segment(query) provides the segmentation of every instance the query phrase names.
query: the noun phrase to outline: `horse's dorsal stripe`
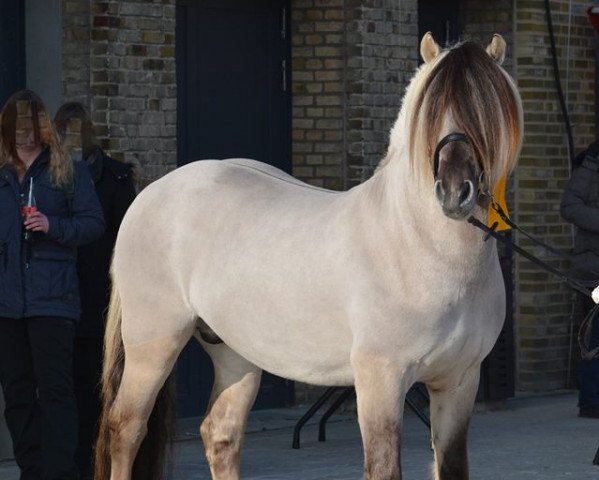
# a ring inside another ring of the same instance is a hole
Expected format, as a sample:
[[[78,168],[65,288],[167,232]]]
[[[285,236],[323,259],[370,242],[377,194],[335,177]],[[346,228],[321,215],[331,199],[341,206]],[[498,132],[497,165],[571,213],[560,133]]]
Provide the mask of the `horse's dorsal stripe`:
[[[289,176],[285,173],[281,171],[284,176],[279,176],[275,174],[254,166],[242,163],[237,162],[232,160],[228,160],[227,162],[234,165],[258,172],[262,174],[273,178],[283,182],[303,188],[313,190],[319,191],[324,193],[335,194],[339,194],[343,192],[318,187],[305,183],[293,177]]]

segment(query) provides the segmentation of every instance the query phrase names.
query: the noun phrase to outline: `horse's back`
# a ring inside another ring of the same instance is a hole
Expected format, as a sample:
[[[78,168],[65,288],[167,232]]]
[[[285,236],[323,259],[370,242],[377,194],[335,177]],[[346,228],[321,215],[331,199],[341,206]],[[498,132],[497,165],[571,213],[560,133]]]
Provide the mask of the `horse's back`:
[[[247,229],[255,230],[249,220],[268,219],[271,228],[276,229],[279,222],[283,224],[289,221],[301,226],[314,226],[329,214],[333,216],[338,208],[334,205],[343,193],[318,188],[304,183],[274,167],[257,161],[246,159],[231,159],[227,160],[206,160],[194,162],[177,169],[152,183],[140,193],[125,216],[119,235],[119,243],[137,241],[145,228],[157,229],[161,235],[173,240],[185,225],[187,231],[192,227],[189,223],[200,222],[198,233],[203,236],[220,225],[219,220],[230,222],[242,222]],[[314,213],[309,218],[307,212]]]
[[[326,195],[334,195],[340,193],[310,185],[271,165],[255,160],[243,158],[232,158],[223,160],[203,160],[190,163],[177,169],[150,185],[171,189],[174,183],[182,188],[185,184],[211,186],[215,188],[222,188],[231,187],[236,189],[251,185],[257,186],[266,185],[276,190],[285,190],[289,195],[307,193],[308,195],[318,193]]]

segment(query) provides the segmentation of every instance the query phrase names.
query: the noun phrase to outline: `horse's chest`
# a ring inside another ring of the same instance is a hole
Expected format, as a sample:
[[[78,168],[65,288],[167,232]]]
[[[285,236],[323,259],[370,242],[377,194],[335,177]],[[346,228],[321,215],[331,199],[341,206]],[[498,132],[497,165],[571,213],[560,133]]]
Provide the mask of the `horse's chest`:
[[[391,355],[397,355],[418,363],[423,369],[436,371],[447,368],[454,368],[461,363],[481,359],[490,350],[500,330],[504,312],[504,297],[502,291],[496,291],[490,284],[466,282],[460,284],[431,281],[424,285],[420,283],[389,296],[390,300],[387,307],[371,305],[370,330],[363,333],[366,343],[379,345]]]
[[[453,370],[467,367],[474,363],[479,362],[487,355],[495,342],[501,328],[503,313],[487,304],[482,306],[470,301],[463,301],[462,303],[438,310],[440,313],[428,321],[422,316],[422,321],[425,326],[420,332],[422,336],[429,339],[429,343],[421,342],[421,352],[415,354],[421,364],[424,372],[435,374],[441,371]]]

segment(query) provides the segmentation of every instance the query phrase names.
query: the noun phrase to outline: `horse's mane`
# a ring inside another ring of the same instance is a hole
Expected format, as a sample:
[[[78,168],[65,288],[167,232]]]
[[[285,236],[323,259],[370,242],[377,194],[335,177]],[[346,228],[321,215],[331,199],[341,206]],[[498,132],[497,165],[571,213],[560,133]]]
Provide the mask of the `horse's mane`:
[[[406,134],[397,130],[407,128],[408,140],[408,151],[412,167],[419,178],[432,180],[432,156],[446,117],[450,112],[459,130],[468,136],[492,185],[515,167],[522,140],[522,109],[520,96],[510,77],[483,48],[473,42],[464,42],[457,45],[440,55],[430,66],[425,64],[416,75],[406,94],[398,122],[403,123],[395,126],[391,135],[391,143],[388,156],[382,163],[381,167],[390,161],[393,154],[399,150],[400,137]]]

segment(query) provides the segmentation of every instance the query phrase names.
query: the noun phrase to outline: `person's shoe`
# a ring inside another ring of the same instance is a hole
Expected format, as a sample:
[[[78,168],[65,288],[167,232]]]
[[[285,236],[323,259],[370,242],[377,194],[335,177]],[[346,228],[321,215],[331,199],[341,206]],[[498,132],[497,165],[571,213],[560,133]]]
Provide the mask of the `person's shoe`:
[[[579,410],[579,417],[590,418],[599,418],[599,405],[593,405],[595,406],[590,406],[580,407]]]

